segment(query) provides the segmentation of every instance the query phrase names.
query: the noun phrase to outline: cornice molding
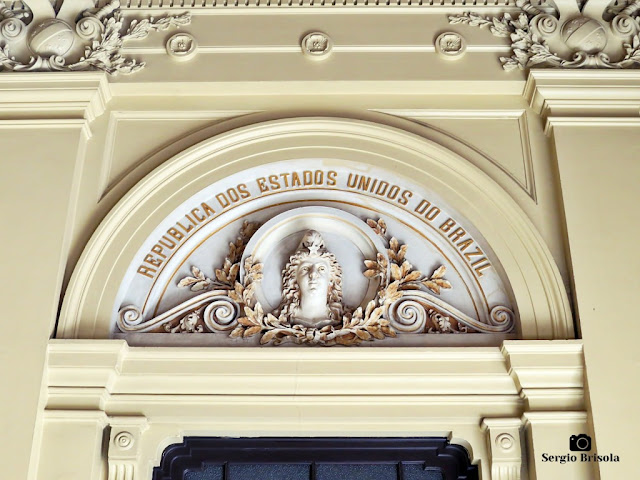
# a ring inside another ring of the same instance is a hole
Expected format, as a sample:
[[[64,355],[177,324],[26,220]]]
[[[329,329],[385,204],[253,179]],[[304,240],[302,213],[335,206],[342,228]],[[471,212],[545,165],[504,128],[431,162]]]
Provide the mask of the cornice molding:
[[[52,73],[44,72],[42,73],[14,73],[0,75],[0,115],[6,119],[20,118],[25,119],[43,119],[47,118],[62,119],[81,119],[89,123],[99,116],[103,114],[112,97],[106,74],[102,72],[60,72]]]
[[[583,403],[584,375],[583,345],[580,340],[559,340],[554,342],[538,341],[504,341],[501,350],[508,365],[510,376],[518,388],[529,409],[534,410],[541,410],[560,409],[570,399],[574,409],[581,409],[585,407]]]
[[[582,125],[591,124],[596,125],[604,123],[608,125],[622,123],[635,125],[640,117],[640,70],[612,71],[580,70],[567,71],[562,70],[530,70],[523,94],[531,107],[545,121],[547,134],[554,124],[571,122]]]
[[[561,412],[557,411],[551,412],[525,412],[523,415],[523,421],[527,427],[534,425],[558,425],[567,426],[573,424],[584,424],[588,419],[588,414],[584,411],[565,411]]]
[[[576,408],[575,395],[582,397],[582,380],[584,373],[581,341],[505,341],[501,352],[497,347],[445,348],[430,349],[414,348],[338,349],[298,349],[129,347],[124,340],[51,340],[48,349],[48,376],[49,406],[64,410],[66,401],[77,402],[77,389],[85,389],[87,406],[96,407],[90,392],[108,403],[111,396],[138,398],[142,396],[203,398],[209,396],[265,395],[354,396],[421,396],[423,403],[429,397],[457,396],[459,405],[500,400],[516,406],[529,391],[544,388],[550,402],[545,404],[543,397],[535,406],[538,410]]]
[[[352,0],[274,0],[270,1],[254,0],[205,0],[204,2],[196,0],[185,0],[181,2],[164,2],[160,0],[122,0],[121,9],[134,12],[178,9],[182,11],[187,10],[199,14],[217,14],[222,11],[245,12],[262,12],[275,10],[291,12],[328,11],[367,11],[388,12],[392,10],[398,10],[415,12],[439,10],[443,7],[449,7],[460,8],[460,3],[455,0],[438,0],[410,2],[406,0],[370,0],[366,1]],[[513,2],[509,0],[480,0],[475,4],[464,9],[503,9],[514,10]]]

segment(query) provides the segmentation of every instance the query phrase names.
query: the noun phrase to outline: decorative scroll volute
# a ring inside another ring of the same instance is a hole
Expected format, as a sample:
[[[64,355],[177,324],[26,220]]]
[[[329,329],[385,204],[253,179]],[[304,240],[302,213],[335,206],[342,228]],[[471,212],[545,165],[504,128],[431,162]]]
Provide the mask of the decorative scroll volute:
[[[506,13],[501,16],[487,17],[471,12],[449,16],[450,23],[486,28],[495,36],[510,38],[513,55],[499,58],[505,70],[523,69],[539,66],[567,68],[599,68],[616,69],[637,67],[640,63],[640,0],[630,0],[611,3],[594,0],[583,2],[572,0],[551,3],[535,4],[528,0],[517,0],[516,5],[522,10],[518,16]]]
[[[318,345],[356,345],[363,342],[380,341],[402,334],[418,334],[505,333],[514,330],[515,314],[506,306],[495,306],[488,314],[488,323],[473,318],[440,298],[441,292],[452,289],[445,264],[438,266],[427,276],[415,268],[408,260],[409,247],[387,233],[387,223],[382,219],[367,219],[359,228],[369,232],[381,248],[371,257],[365,259],[359,272],[351,271],[348,275],[360,275],[363,281],[375,286],[372,296],[359,305],[348,305],[343,295],[345,272],[337,258],[328,248],[322,233],[315,230],[298,230],[299,244],[288,257],[280,274],[281,298],[277,306],[269,307],[260,300],[264,277],[264,264],[244,249],[250,244],[264,244],[263,235],[269,235],[278,228],[269,225],[259,228],[258,223],[245,221],[236,240],[229,244],[229,251],[221,266],[215,269],[215,278],[207,277],[200,266],[191,265],[191,275],[179,279],[178,286],[199,294],[164,313],[144,321],[136,306],[126,306],[120,310],[117,323],[120,331],[127,332],[210,333],[228,336],[229,340],[258,337],[260,345],[289,343]],[[330,215],[332,209],[318,209],[318,215]]]
[[[12,10],[0,1],[0,65],[4,70],[19,71],[69,71],[102,70],[112,75],[133,73],[143,68],[145,64],[123,56],[121,50],[125,41],[145,38],[151,31],[161,31],[190,24],[190,14],[169,15],[156,19],[152,17],[131,21],[126,28],[120,8],[120,0],[113,0],[100,8],[94,8],[93,0],[63,0],[57,13],[48,0],[22,0],[28,9]]]

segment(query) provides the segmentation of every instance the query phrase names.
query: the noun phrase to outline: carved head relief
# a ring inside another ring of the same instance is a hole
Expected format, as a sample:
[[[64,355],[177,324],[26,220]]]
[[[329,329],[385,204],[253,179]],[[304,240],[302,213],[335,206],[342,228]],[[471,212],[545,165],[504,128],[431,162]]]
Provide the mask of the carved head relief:
[[[342,270],[335,256],[326,249],[323,238],[319,232],[310,229],[304,235],[299,247],[291,256],[283,271],[282,280],[282,300],[280,309],[291,324],[298,324],[308,327],[321,328],[327,325],[339,323],[342,316]]]

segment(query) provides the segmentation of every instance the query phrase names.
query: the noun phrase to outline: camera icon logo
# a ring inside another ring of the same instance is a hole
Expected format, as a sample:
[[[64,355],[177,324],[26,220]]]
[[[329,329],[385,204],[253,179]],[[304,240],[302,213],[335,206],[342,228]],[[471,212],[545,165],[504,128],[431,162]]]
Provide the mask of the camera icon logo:
[[[569,443],[569,447],[570,451],[591,451],[591,436],[584,434],[574,435],[570,436]]]

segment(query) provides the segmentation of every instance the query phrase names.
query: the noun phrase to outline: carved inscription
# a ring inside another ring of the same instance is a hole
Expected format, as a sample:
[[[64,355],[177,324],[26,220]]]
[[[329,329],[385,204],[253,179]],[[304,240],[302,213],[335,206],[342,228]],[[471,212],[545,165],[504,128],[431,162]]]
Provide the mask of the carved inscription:
[[[401,207],[430,224],[459,251],[477,277],[482,277],[485,270],[491,268],[491,264],[483,251],[468,232],[431,200],[424,198],[405,187],[381,178],[348,171],[340,172],[329,169],[285,171],[256,178],[221,190],[213,194],[211,199],[193,206],[186,207],[180,218],[158,239],[144,257],[136,272],[153,280],[172,255],[186,239],[204,224],[226,210],[251,199],[276,192],[299,190],[320,189],[351,191],[375,197]]]

